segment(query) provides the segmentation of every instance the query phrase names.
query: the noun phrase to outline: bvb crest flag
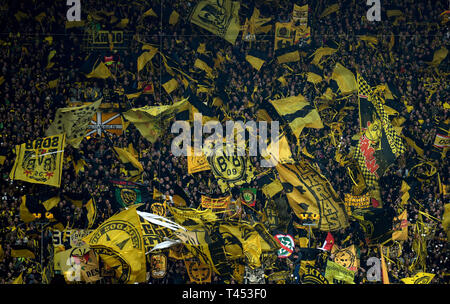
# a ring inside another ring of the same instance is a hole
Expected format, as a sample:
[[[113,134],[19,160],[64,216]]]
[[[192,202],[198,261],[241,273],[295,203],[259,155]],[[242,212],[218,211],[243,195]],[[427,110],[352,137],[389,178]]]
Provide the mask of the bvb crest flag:
[[[140,205],[135,205],[111,217],[100,225],[97,229],[84,238],[83,241],[91,247],[99,256],[102,261],[108,266],[114,269],[115,275],[119,283],[127,283],[144,282],[146,278],[146,261],[145,257],[143,235],[139,218],[136,208]]]
[[[185,261],[185,265],[190,281],[190,282],[198,284],[207,283],[211,283],[211,279],[212,271],[211,267],[207,264],[201,263],[197,261]]]
[[[92,118],[101,104],[102,98],[91,104],[75,107],[59,108],[56,112],[54,120],[46,132],[46,136],[50,136],[65,133],[67,137],[66,142],[76,148],[77,148],[85,136]]]
[[[231,187],[241,185],[245,183],[249,183],[253,179],[255,167],[250,163],[250,158],[243,156],[239,156],[234,153],[234,155],[227,155],[228,153],[224,143],[224,147],[222,155],[213,153],[208,145],[204,145],[204,152],[211,169],[217,180],[218,184],[223,192],[227,191]]]
[[[115,180],[111,180],[110,183],[114,186],[115,196],[116,202],[118,203],[120,208],[128,207],[129,206],[140,203],[148,202],[152,197],[145,187],[141,185],[134,182],[129,181]]]
[[[240,30],[239,18],[238,14],[240,7],[240,2],[229,0],[220,1],[210,0],[201,0],[193,10],[189,18],[191,23],[195,24],[224,39],[234,45]]]
[[[434,278],[435,274],[422,272],[418,272],[417,274],[412,277],[405,278],[401,279],[402,282],[406,284],[429,284],[433,278]]]
[[[16,156],[14,165],[10,173],[10,179],[15,180],[20,180],[32,183],[44,184],[57,187],[60,186],[63,163],[64,150],[66,135],[64,134],[58,134],[60,135],[49,136],[44,138],[40,138],[30,142],[24,143],[20,145],[16,145],[14,149]]]
[[[306,162],[301,162],[297,164],[279,164],[276,168],[279,174],[281,182],[287,194],[288,201],[295,214],[300,218],[303,213],[308,212],[319,216],[318,228],[323,231],[334,231],[349,226],[347,215],[343,203],[337,195],[329,182],[319,172]]]
[[[334,262],[337,264],[342,266],[351,271],[356,272],[359,266],[359,260],[356,253],[356,249],[355,245],[352,245],[348,247],[344,248],[342,248],[335,244],[332,248],[331,252],[334,256]]]

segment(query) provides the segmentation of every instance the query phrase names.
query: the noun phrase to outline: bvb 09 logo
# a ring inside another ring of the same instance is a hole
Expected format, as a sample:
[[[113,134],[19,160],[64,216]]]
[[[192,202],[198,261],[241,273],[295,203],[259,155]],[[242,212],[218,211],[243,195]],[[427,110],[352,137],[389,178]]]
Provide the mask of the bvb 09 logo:
[[[212,170],[216,175],[220,176],[224,176],[227,180],[231,182],[240,180],[243,178],[246,171],[246,164],[244,158],[241,156],[213,156],[209,157],[209,161]]]

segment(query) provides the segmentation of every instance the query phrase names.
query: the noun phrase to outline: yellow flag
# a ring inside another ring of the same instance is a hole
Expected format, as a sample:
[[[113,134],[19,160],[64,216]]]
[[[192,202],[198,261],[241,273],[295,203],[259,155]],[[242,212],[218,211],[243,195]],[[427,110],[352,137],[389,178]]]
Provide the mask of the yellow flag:
[[[208,162],[204,154],[197,156],[194,155],[194,150],[191,146],[191,156],[187,156],[188,170],[188,174],[191,174],[203,171],[211,170]]]
[[[147,106],[139,108],[132,108],[123,114],[126,120],[134,124],[141,134],[144,137],[148,140],[153,143],[166,131],[165,128],[168,121],[178,113],[189,109],[189,104],[186,98],[171,105],[155,106]]]
[[[86,207],[87,212],[88,224],[88,228],[90,228],[94,225],[97,214],[97,207],[95,202],[93,198],[91,198],[86,204],[85,209]]]
[[[86,77],[89,78],[97,78],[101,79],[114,78],[114,77],[111,72],[105,64],[101,61],[100,62],[90,73],[86,74]]]
[[[288,123],[295,135],[299,137],[304,127],[311,128],[323,128],[323,124],[316,108],[307,101],[306,98],[301,95],[293,96],[282,99],[272,100],[270,101],[277,111]]]
[[[334,256],[334,262],[337,264],[342,266],[351,271],[356,272],[359,266],[359,260],[357,257],[355,244],[345,248],[342,248],[336,244],[335,243],[331,250],[331,252]]]
[[[408,229],[407,212],[405,209],[399,216],[394,218],[392,240],[405,241],[407,240],[408,236]]]
[[[76,148],[78,148],[86,134],[93,116],[97,111],[103,99],[101,98],[93,103],[81,106],[73,107],[59,108],[56,112],[54,120],[50,126],[46,131],[46,136],[50,136],[65,133],[67,143]]]
[[[353,73],[339,63],[337,63],[334,69],[332,74],[331,79],[334,79],[337,83],[342,93],[345,94],[351,93],[357,91],[358,87],[357,86],[356,79]]]
[[[339,9],[339,4],[337,3],[327,7],[321,14],[319,17],[319,19],[320,19],[333,13],[338,11]]]
[[[15,279],[14,280],[12,283],[13,284],[24,284],[23,277],[23,273],[25,272],[21,272],[19,276]]]
[[[240,2],[229,0],[220,1],[210,0],[200,0],[193,10],[189,18],[190,22],[197,25],[222,38],[234,45],[237,37],[240,31],[239,17],[238,14],[240,7]]]
[[[60,135],[49,136],[44,138],[40,138],[30,142],[15,146],[14,150],[16,157],[14,165],[10,173],[10,179],[15,180],[20,180],[32,183],[46,184],[47,185],[58,187],[60,186],[63,162],[65,139],[65,134],[58,134]]]
[[[410,277],[401,279],[402,282],[406,284],[429,284],[433,278],[434,278],[435,274],[422,272],[419,272],[412,277]]]
[[[137,71],[140,72],[145,66],[155,55],[158,51],[158,49],[153,47],[149,45],[146,45],[149,50],[144,52],[138,57],[137,62]]]
[[[335,49],[328,47],[321,47],[317,49],[311,56],[315,56],[314,57],[311,61],[312,64],[316,65],[321,68],[323,67],[320,65],[321,59],[325,56],[329,56],[337,52],[337,49]]]
[[[337,195],[328,180],[309,164],[303,161],[297,164],[278,164],[276,168],[279,174],[280,180],[287,195],[288,201],[295,214],[300,218],[302,213],[307,212],[319,216],[318,228],[323,231],[332,231],[347,227],[349,225],[347,216],[343,202]]]
[[[431,62],[428,62],[429,65],[436,67],[447,57],[448,53],[448,51],[446,47],[442,46],[440,49],[434,52],[433,59]]]
[[[211,283],[211,279],[212,271],[210,265],[198,262],[199,261],[185,261],[185,265],[189,278],[192,283],[200,284],[207,283]]]
[[[446,230],[447,236],[447,240],[450,240],[450,203],[448,203],[444,205],[444,212],[442,218],[442,225],[445,232]]]
[[[14,257],[18,258],[19,257],[33,259],[35,259],[35,254],[31,251],[28,249],[11,249],[11,256]]]
[[[100,225],[97,229],[82,240],[91,247],[100,257],[106,265],[114,269],[116,277],[120,283],[127,283],[144,282],[146,278],[146,261],[144,247],[143,235],[139,218],[136,210],[139,205],[135,205],[111,217]]]
[[[170,25],[174,25],[178,23],[179,19],[179,14],[174,10],[169,17],[169,23]]]
[[[342,281],[346,283],[347,284],[355,284],[354,281],[354,277],[355,273],[353,271],[349,270],[345,267],[332,261],[327,261],[327,264],[325,273],[325,277],[331,285],[332,283],[333,285],[334,280]]]
[[[126,180],[138,180],[141,174],[144,170],[142,164],[129,152],[125,149],[116,147],[114,147],[114,149],[117,153],[121,162],[125,165],[125,169],[128,173],[129,175]]]

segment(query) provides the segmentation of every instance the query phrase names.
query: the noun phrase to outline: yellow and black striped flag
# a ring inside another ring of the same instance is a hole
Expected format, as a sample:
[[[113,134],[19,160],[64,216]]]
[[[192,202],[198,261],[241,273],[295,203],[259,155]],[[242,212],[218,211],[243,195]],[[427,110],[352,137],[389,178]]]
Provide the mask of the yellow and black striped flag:
[[[126,180],[132,181],[136,181],[140,178],[142,173],[144,170],[142,164],[130,153],[126,150],[122,148],[117,147],[113,147],[116,152],[121,163],[124,164],[127,175]]]
[[[301,95],[297,96],[293,96],[282,99],[272,100],[270,102],[274,107],[279,114],[288,124],[291,128],[295,136],[299,137],[304,127],[311,128],[323,128],[323,124],[318,112],[314,105],[307,101],[306,98]]]

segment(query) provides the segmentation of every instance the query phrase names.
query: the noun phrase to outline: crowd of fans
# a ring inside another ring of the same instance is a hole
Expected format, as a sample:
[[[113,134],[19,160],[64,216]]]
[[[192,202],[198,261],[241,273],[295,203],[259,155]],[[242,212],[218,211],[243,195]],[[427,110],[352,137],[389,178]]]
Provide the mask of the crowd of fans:
[[[287,86],[281,86],[277,81],[284,69],[274,60],[266,64],[259,73],[244,59],[251,43],[238,38],[234,46],[189,22],[188,15],[198,1],[153,1],[153,10],[159,17],[141,17],[151,6],[144,1],[137,1],[133,6],[127,1],[82,1],[82,20],[106,30],[110,29],[110,23],[88,19],[88,12],[101,10],[129,20],[124,32],[130,33],[127,47],[119,50],[101,50],[104,56],[114,56],[115,62],[110,68],[117,75],[115,79],[87,79],[79,71],[87,55],[95,51],[87,48],[82,28],[66,29],[66,2],[28,1],[9,2],[1,8],[0,59],[0,150],[6,157],[1,167],[0,242],[4,253],[0,257],[0,283],[9,283],[25,270],[24,280],[26,284],[42,283],[40,263],[42,259],[40,248],[52,239],[49,230],[41,235],[38,223],[23,224],[18,213],[22,195],[42,192],[44,186],[9,180],[9,174],[14,162],[13,146],[44,136],[57,109],[68,105],[69,101],[90,101],[83,92],[90,88],[102,93],[106,101],[126,103],[124,97],[116,93],[120,87],[137,86],[138,81],[153,82],[154,94],[145,94],[130,102],[134,107],[169,104],[184,97],[185,87],[181,84],[169,95],[160,87],[161,71],[157,65],[153,73],[136,73],[136,57],[143,42],[157,46],[168,57],[176,59],[185,68],[193,67],[199,41],[213,54],[222,53],[227,59],[220,66],[229,98],[226,102],[232,118],[255,119],[257,110],[274,88],[286,97],[301,94],[311,101],[326,89],[326,82],[315,86],[299,74],[307,70],[307,58],[288,65],[300,75],[286,78]],[[332,39],[340,44],[339,52],[331,56],[324,66],[324,75],[331,74],[334,62],[338,61],[349,67],[359,66],[367,81],[373,85],[389,81],[402,93],[401,102],[413,107],[413,111],[400,113],[406,120],[403,127],[425,142],[425,156],[429,155],[435,134],[432,121],[449,119],[448,110],[442,106],[449,98],[448,81],[440,81],[432,94],[424,83],[435,78],[435,71],[425,63],[438,47],[448,45],[448,25],[440,25],[439,14],[448,9],[446,1],[423,1],[413,5],[407,0],[396,1],[405,18],[394,25],[391,17],[378,22],[363,21],[368,7],[350,0],[340,1],[339,11],[321,19],[317,16],[330,4],[322,0],[310,5],[311,45],[318,47]],[[131,143],[139,153],[139,159],[144,169],[143,182],[152,192],[156,178],[163,194],[174,195],[174,184],[181,186],[189,198],[186,206],[197,208],[203,195],[219,195],[221,191],[210,170],[188,175],[186,158],[172,156],[170,148],[173,137],[169,132],[152,144],[140,135],[139,131],[131,124],[122,135],[109,134],[114,146],[126,147]],[[98,208],[97,225],[116,213],[114,194],[108,180],[121,177],[123,166],[115,156],[108,138],[94,135],[84,139],[78,149],[88,165],[77,175],[71,162],[65,162],[61,182],[61,194],[88,191],[95,199]],[[308,143],[318,164],[342,200],[351,190],[353,185],[345,167],[340,166],[334,158],[336,148],[324,140]],[[427,271],[436,274],[433,283],[449,282],[448,242],[442,225],[438,222],[427,244]],[[380,180],[381,196],[384,203],[394,208],[400,204],[401,181],[408,175],[408,161],[417,158],[417,152],[409,145],[407,150]],[[433,181],[421,190],[417,199],[433,217],[441,220],[448,197],[439,192],[439,186]],[[352,143],[352,137],[359,132],[358,98],[355,93],[346,101],[353,107],[344,118],[345,127],[340,142],[342,151],[348,152]],[[271,16],[277,23],[290,20],[293,1],[254,1],[263,16]],[[150,279],[148,283],[187,283],[189,279],[182,262],[169,260],[168,275],[163,279]],[[80,211],[69,201],[63,198],[57,207],[68,228],[86,228],[86,223],[76,219]],[[252,47],[267,54],[269,59],[274,59],[273,30],[251,42]],[[337,243],[346,238],[346,245],[360,245],[360,236],[352,224],[347,230],[333,233]],[[391,282],[399,283],[401,278],[414,275],[407,267],[387,263]],[[410,227],[410,238],[403,243],[402,253],[398,260],[408,266],[416,255],[412,250],[413,231]],[[357,49],[357,34],[368,30],[381,38],[375,49],[362,43]],[[10,250],[17,245],[26,245],[36,253],[34,261],[13,257]],[[360,266],[354,282],[365,283],[367,248],[360,247]],[[448,159],[444,158],[435,164],[443,185],[449,185]],[[307,129],[303,131],[306,139],[327,138],[331,128]],[[416,224],[419,207],[411,204],[407,207],[409,224]],[[387,42],[392,31],[396,39],[392,50],[395,60],[391,63]],[[168,15],[174,10],[181,15],[176,25],[167,24]],[[266,198],[258,188],[256,210],[264,207]],[[317,246],[321,245],[327,233],[316,231]],[[57,52],[51,61],[56,62],[54,67],[48,68],[48,54],[53,50]],[[251,218],[251,211],[244,208],[242,217]],[[223,279],[214,274],[212,283],[222,283]],[[438,68],[445,74],[448,70],[447,62]],[[295,152],[301,150],[291,140],[291,150]],[[65,156],[72,155],[74,148],[66,147]],[[27,13],[25,19],[14,16],[19,12]],[[50,88],[47,83],[56,79],[58,84]],[[42,12],[46,15],[39,21],[34,18]],[[294,253],[289,260],[294,263],[298,257]],[[425,222],[435,223],[430,219],[424,218]],[[251,186],[258,187],[254,180]]]

